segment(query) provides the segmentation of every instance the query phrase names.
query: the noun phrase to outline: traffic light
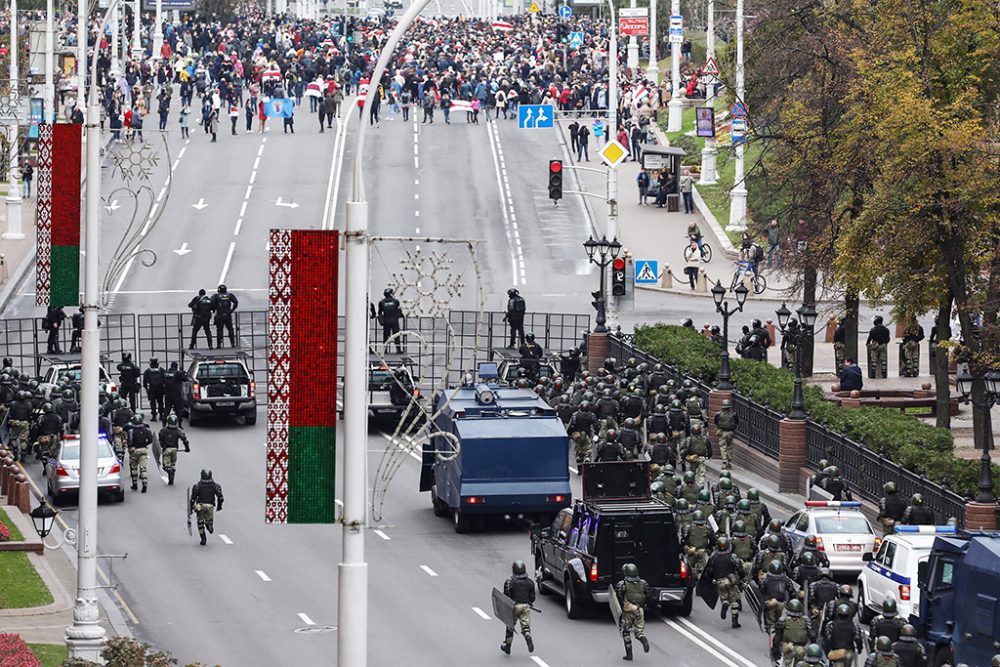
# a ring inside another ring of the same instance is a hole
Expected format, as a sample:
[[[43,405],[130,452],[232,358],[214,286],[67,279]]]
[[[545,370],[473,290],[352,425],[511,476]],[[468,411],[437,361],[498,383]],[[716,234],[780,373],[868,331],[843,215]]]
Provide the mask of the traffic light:
[[[549,197],[553,200],[557,200],[562,198],[563,190],[563,165],[562,160],[549,160],[548,185]]]
[[[626,292],[626,264],[625,259],[620,257],[614,259],[612,263],[612,296],[625,296]]]

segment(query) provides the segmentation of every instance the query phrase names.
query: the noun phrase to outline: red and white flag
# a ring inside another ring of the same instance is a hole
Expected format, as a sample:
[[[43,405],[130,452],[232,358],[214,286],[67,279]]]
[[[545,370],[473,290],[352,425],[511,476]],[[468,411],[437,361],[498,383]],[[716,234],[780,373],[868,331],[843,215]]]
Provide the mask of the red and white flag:
[[[514,26],[510,23],[499,19],[492,22],[492,29],[495,31],[512,31]]]
[[[472,112],[473,110],[471,101],[457,100],[453,100],[451,104],[451,112]]]

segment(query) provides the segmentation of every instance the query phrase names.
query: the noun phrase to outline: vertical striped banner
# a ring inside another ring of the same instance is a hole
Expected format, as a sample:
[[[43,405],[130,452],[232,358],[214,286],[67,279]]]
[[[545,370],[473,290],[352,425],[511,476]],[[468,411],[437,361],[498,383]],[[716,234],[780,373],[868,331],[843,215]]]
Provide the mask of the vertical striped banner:
[[[336,399],[338,232],[315,230],[270,230],[268,337],[268,395],[266,523],[331,523],[335,521]]]
[[[36,277],[36,305],[76,306],[80,299],[80,263],[82,126],[74,124],[39,125],[38,189],[37,210],[36,215],[38,255]]]

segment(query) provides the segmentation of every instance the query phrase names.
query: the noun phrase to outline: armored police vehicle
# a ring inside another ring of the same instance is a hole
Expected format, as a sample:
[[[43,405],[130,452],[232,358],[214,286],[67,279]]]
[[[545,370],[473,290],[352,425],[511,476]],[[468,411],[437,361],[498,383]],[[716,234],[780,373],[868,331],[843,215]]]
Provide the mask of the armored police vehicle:
[[[1000,531],[969,531],[936,535],[927,563],[918,565],[920,593],[919,617],[911,616],[909,620],[924,643],[930,666],[940,667],[946,664],[989,665],[993,656],[1000,652],[1000,543]]]
[[[584,617],[595,603],[608,603],[609,587],[622,579],[622,568],[627,563],[636,563],[641,577],[649,583],[651,589],[650,604],[658,605],[663,612],[675,610],[685,617],[692,612],[693,582],[681,550],[673,512],[669,506],[650,497],[649,461],[632,461],[583,464],[584,498],[559,513],[549,526],[532,528],[531,545],[534,558],[536,583],[541,594],[557,593],[564,596],[567,616],[572,619]]]
[[[565,428],[554,409],[529,390],[498,386],[496,364],[481,364],[478,383],[469,378],[463,386],[439,391],[434,397],[430,415],[435,415],[431,430],[433,435],[423,448],[420,491],[430,491],[435,514],[442,517],[452,515],[456,532],[463,533],[484,528],[489,517],[543,519],[547,524],[557,512],[571,503],[568,463],[569,443]]]
[[[185,385],[183,395],[191,426],[197,426],[205,416],[228,415],[242,417],[245,425],[255,425],[257,416],[256,384],[253,373],[247,362],[247,354],[237,349],[205,350],[185,351],[191,361],[187,371],[190,380]]]

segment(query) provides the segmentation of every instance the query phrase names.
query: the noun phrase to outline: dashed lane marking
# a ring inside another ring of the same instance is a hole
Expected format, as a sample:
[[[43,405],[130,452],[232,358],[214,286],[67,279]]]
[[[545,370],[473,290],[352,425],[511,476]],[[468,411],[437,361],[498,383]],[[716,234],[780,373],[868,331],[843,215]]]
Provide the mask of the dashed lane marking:
[[[739,667],[739,664],[732,661],[713,647],[688,631],[682,626],[672,619],[662,618],[663,622],[670,626],[682,635],[719,660],[721,664],[726,665],[726,667]]]
[[[234,544],[232,540],[226,535],[225,534],[221,534],[217,537],[224,543],[228,545],[230,545]]]
[[[421,565],[420,568],[421,569],[429,576],[433,577],[437,577],[438,575],[436,572],[426,565]]]
[[[264,582],[272,582],[271,578],[262,570],[255,570],[255,574]]]
[[[484,620],[489,620],[492,618],[481,609],[482,608],[476,607],[471,607],[472,611],[478,615],[478,616]]]
[[[379,536],[382,539],[386,541],[390,541],[392,538],[380,529],[374,529],[373,531],[375,535]]]
[[[312,626],[317,624],[306,614],[301,612],[297,614],[304,624]]]
[[[549,665],[543,660],[540,657],[536,656],[531,656],[532,661],[536,663],[539,667],[549,667]]]
[[[737,661],[742,663],[748,667],[756,667],[756,663],[750,661],[745,658],[738,652],[711,635],[687,619],[679,618],[679,622],[696,633],[700,635],[706,640],[719,648],[728,654]]]
[[[224,284],[229,269],[231,264],[232,258],[235,248],[236,243],[234,241],[230,243],[228,252],[220,275],[219,284]]]

